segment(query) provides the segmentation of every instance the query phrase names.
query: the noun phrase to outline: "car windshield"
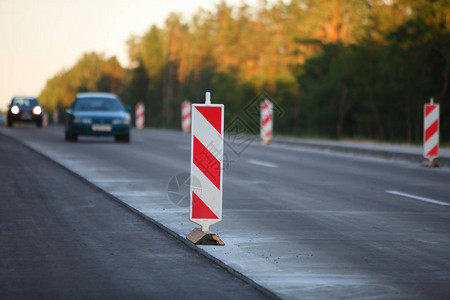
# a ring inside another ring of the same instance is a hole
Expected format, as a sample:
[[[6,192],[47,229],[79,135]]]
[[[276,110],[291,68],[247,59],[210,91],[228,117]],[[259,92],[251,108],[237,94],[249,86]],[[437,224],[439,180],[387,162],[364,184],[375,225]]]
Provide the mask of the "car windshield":
[[[74,105],[74,110],[77,111],[120,111],[124,110],[123,106],[119,100],[114,98],[99,98],[81,98],[77,99]]]
[[[38,104],[37,99],[31,98],[14,98],[11,105],[24,106],[37,106]]]

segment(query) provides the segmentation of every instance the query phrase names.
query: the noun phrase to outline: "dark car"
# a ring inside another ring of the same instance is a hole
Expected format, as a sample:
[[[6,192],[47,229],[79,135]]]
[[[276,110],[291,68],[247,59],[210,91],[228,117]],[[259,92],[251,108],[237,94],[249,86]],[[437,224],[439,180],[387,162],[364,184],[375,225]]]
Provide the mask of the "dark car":
[[[13,126],[13,123],[17,121],[26,122],[34,122],[38,127],[42,127],[42,109],[38,102],[37,98],[29,97],[13,97],[12,101],[8,107],[9,107],[7,115],[7,123],[9,127]]]
[[[65,125],[65,137],[66,141],[77,141],[79,135],[92,136],[113,136],[117,142],[130,142],[130,118],[121,101],[117,95],[109,93],[78,93],[73,104],[66,108]]]

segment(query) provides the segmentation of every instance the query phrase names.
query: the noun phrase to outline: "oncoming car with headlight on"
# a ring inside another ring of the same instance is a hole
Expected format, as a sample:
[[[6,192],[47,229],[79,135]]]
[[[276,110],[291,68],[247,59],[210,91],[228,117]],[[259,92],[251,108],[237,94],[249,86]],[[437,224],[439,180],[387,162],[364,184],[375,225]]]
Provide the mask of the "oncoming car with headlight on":
[[[31,97],[13,97],[13,98],[9,106],[8,105],[7,122],[8,126],[13,126],[13,123],[18,121],[25,122],[34,122],[38,127],[42,127],[42,109],[38,102],[37,98]]]
[[[116,142],[130,142],[130,119],[129,114],[125,109],[121,101],[116,94],[108,93],[78,93],[73,103],[66,109],[65,128],[65,141],[77,141],[79,135],[92,136],[106,136],[115,137]]]

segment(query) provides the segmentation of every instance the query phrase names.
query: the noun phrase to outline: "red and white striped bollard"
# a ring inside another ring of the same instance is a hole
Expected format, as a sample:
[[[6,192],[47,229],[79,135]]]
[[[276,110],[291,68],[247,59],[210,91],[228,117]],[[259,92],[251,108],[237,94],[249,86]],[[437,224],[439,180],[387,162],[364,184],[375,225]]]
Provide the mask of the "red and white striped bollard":
[[[261,115],[260,130],[260,134],[262,141],[263,144],[268,145],[272,143],[273,127],[273,105],[271,101],[266,98],[262,103],[261,101]]]
[[[145,122],[145,106],[142,102],[138,102],[135,107],[136,115],[135,122],[136,128],[140,130],[144,128]]]
[[[438,157],[439,153],[439,104],[435,104],[432,97],[429,104],[424,104],[424,157],[428,159],[430,164],[432,164],[433,160]]]
[[[201,229],[195,229],[186,237],[195,244],[205,244],[224,245],[218,236],[209,232],[209,226],[222,220],[222,198],[223,176],[223,150],[224,106],[221,104],[211,104],[210,99],[210,93],[206,93],[206,99],[205,104],[192,104],[192,111],[191,154],[190,216],[190,220],[195,223],[201,225]]]
[[[47,112],[43,111],[42,114],[42,125],[43,127],[47,127],[48,125],[48,116]]]
[[[58,109],[54,109],[52,114],[53,120],[53,124],[55,124],[55,125],[59,123],[59,114]]]
[[[190,132],[191,128],[191,102],[187,100],[186,100],[182,102],[182,111],[181,115],[182,123],[182,130],[184,134],[188,134]]]

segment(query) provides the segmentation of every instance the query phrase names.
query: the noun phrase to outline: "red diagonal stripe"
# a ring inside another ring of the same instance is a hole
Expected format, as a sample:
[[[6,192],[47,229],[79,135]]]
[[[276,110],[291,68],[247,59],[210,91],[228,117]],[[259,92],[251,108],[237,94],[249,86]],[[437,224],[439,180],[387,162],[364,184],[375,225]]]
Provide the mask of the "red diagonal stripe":
[[[438,105],[425,105],[425,116],[428,116],[437,106]]]
[[[261,106],[263,110],[264,109],[267,109],[269,105],[267,102],[262,102]]]
[[[184,114],[182,118],[183,121],[187,120],[186,119],[190,118],[190,113],[186,113],[188,114]]]
[[[222,134],[222,110],[221,112],[222,107],[203,107],[197,106],[195,107],[206,119],[219,133],[220,134]]]
[[[194,136],[193,151],[194,155],[193,156],[193,162],[212,183],[220,190],[220,175],[221,165],[219,161],[200,141]]]
[[[427,157],[432,156],[436,156],[437,158],[438,154],[438,145],[437,145],[429,151],[426,155]]]
[[[429,126],[425,131],[425,141],[429,141],[427,140],[432,137],[438,130],[438,120],[437,120]]]
[[[263,119],[262,124],[264,126],[265,126],[272,120],[272,116],[270,115],[268,115]]]
[[[195,192],[192,192],[192,218],[195,219],[219,219],[219,217],[215,215],[210,208],[197,196]]]

